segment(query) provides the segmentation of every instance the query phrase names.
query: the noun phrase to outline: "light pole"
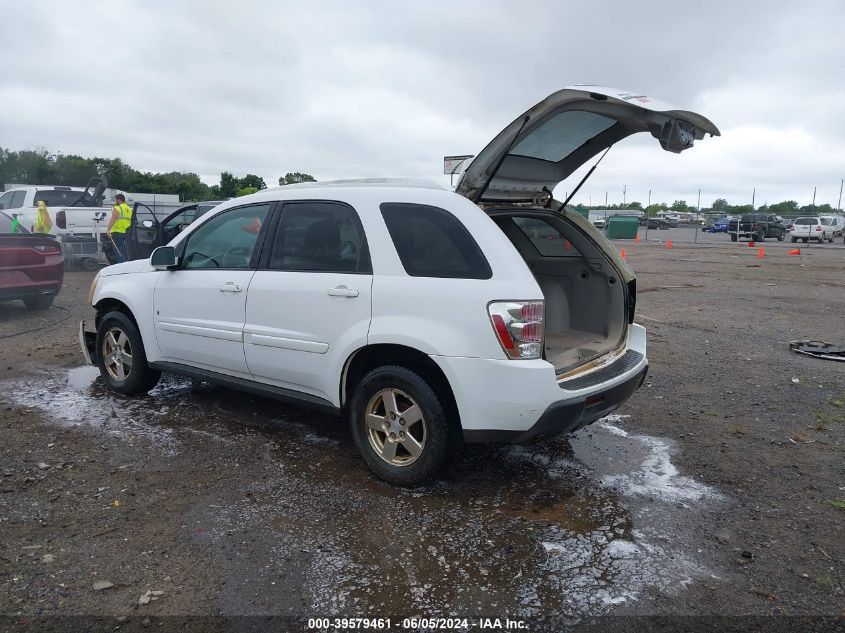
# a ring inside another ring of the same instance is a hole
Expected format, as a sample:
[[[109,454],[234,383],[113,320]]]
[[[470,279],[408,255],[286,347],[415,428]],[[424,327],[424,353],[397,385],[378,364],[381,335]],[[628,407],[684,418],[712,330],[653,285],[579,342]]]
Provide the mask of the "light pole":
[[[840,186],[839,200],[838,203],[837,207],[840,212],[842,211],[841,200],[842,200],[843,184],[845,183],[845,179],[841,179]]]
[[[626,206],[626,197],[627,185],[623,185],[623,210]]]

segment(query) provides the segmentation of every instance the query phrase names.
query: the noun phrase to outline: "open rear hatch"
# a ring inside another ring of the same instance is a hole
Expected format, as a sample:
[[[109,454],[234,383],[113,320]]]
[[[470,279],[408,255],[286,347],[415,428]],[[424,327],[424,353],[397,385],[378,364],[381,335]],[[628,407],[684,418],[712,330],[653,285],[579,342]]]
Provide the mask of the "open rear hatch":
[[[692,146],[695,140],[721,134],[714,124],[703,116],[636,93],[606,87],[574,85],[552,94],[509,124],[472,161],[461,176],[455,190],[484,208],[519,250],[543,290],[546,304],[545,331],[545,356],[562,376],[602,364],[606,356],[624,344],[628,323],[632,323],[636,297],[635,275],[614,246],[584,218],[570,211],[556,213],[561,204],[552,200],[552,189],[589,160],[618,141],[638,132],[649,132],[665,150],[678,153]]]

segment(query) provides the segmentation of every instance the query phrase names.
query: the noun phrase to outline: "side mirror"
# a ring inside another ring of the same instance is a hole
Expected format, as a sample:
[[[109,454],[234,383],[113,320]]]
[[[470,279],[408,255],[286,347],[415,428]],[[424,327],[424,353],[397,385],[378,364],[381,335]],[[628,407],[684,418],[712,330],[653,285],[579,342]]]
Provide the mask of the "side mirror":
[[[144,219],[141,224],[145,228],[152,228],[153,226],[153,222],[148,219]]]
[[[155,249],[150,258],[150,263],[156,270],[166,270],[175,268],[178,264],[178,260],[175,253],[175,248],[170,246],[163,246]]]

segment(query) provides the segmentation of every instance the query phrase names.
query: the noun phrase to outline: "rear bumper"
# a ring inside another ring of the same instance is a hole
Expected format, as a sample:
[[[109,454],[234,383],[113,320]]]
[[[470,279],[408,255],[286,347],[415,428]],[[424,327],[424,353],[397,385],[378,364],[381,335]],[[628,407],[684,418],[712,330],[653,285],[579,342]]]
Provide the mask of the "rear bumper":
[[[624,403],[642,384],[647,374],[648,368],[647,362],[639,373],[629,378],[625,382],[587,397],[571,400],[560,401],[549,405],[534,425],[525,431],[501,430],[464,430],[464,439],[468,442],[487,442],[521,444],[526,444],[564,434],[573,432],[611,413]]]
[[[62,285],[61,282],[52,281],[45,283],[30,283],[26,285],[6,287],[0,287],[0,301],[18,299],[29,297],[44,295],[58,295]]]
[[[457,407],[465,440],[471,442],[526,442],[572,431],[592,422],[619,407],[641,384],[648,367],[645,329],[636,324],[630,324],[623,354],[608,364],[567,380],[558,380],[553,366],[545,360],[531,360],[521,361],[456,357],[430,356],[443,371],[451,386]]]

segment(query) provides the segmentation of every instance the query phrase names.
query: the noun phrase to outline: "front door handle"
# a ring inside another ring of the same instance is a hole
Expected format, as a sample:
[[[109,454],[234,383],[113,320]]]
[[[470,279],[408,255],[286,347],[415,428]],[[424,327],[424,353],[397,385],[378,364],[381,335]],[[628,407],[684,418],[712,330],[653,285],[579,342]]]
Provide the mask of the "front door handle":
[[[218,291],[226,293],[236,293],[242,291],[242,287],[239,285],[232,282],[228,282],[218,287]]]
[[[335,297],[346,297],[353,298],[359,296],[359,291],[356,289],[352,289],[342,285],[327,290],[327,295]]]

